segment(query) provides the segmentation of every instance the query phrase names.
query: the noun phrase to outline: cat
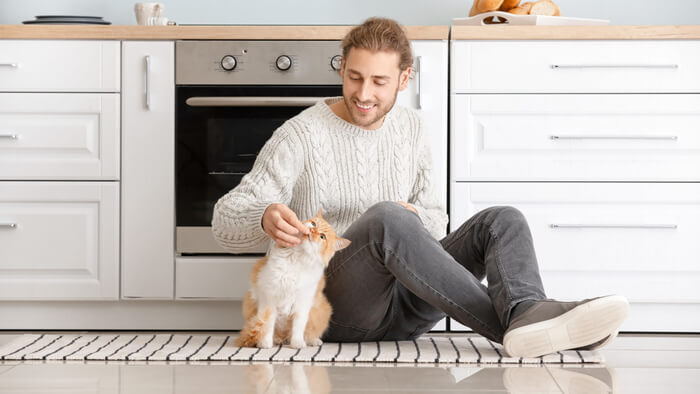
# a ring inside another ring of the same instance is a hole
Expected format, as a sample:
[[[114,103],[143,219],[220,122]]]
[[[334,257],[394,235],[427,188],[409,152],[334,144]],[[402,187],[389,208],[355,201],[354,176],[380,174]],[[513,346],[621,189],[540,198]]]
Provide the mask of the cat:
[[[274,345],[288,344],[294,348],[302,348],[308,346],[318,346],[322,344],[321,336],[328,326],[332,309],[323,292],[325,285],[324,271],[335,252],[349,246],[351,241],[338,236],[329,224],[323,219],[321,209],[313,218],[301,222],[311,230],[309,236],[302,236],[301,243],[293,247],[287,248],[274,244],[267,255],[255,263],[250,276],[251,285],[243,301],[243,314],[245,325],[236,341],[236,346],[270,348]]]

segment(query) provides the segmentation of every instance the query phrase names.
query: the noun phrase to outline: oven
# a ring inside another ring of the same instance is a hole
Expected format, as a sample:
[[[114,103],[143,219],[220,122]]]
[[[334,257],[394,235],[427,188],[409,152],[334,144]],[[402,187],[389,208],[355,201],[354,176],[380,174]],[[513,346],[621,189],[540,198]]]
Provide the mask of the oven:
[[[341,80],[338,71],[340,64],[340,41],[177,41],[176,46],[176,164],[176,252],[181,255],[219,254],[226,253],[214,240],[211,230],[213,208],[218,199],[239,184],[243,176],[251,170],[259,151],[275,130],[287,120],[323,98],[342,95]],[[266,247],[241,251],[241,253],[265,253]]]

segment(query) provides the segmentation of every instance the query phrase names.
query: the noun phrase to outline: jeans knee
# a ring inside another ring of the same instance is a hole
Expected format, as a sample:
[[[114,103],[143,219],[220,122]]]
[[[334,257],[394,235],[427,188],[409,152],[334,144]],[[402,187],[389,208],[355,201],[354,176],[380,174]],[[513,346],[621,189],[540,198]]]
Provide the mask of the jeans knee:
[[[527,225],[527,221],[524,215],[521,211],[514,207],[510,206],[496,206],[485,209],[485,213],[492,223],[506,223],[510,225]]]
[[[384,229],[398,230],[399,231],[412,228],[411,221],[416,219],[412,212],[395,202],[391,201],[383,201],[373,205],[364,213],[370,218],[373,225],[380,226]]]

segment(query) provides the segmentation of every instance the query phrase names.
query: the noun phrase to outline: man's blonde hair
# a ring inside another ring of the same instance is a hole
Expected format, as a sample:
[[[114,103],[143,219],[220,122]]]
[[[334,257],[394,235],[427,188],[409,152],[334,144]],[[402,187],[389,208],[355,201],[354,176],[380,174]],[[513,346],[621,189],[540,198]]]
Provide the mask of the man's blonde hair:
[[[352,29],[344,38],[342,42],[343,57],[347,59],[350,49],[355,48],[366,49],[372,51],[392,51],[398,53],[399,57],[399,68],[402,72],[412,65],[413,61],[413,57],[410,43],[403,28],[396,21],[386,18],[372,17]]]

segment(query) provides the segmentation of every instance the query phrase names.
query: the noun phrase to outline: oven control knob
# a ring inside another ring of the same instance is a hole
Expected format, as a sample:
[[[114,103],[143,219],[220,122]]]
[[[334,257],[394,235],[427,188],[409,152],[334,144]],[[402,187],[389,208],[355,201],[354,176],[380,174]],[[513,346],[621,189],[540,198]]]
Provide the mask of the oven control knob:
[[[276,65],[279,70],[284,71],[288,70],[290,69],[292,65],[292,61],[290,57],[285,55],[280,55],[276,60]]]
[[[225,55],[221,60],[221,65],[224,70],[231,71],[235,69],[237,65],[237,61],[235,57],[231,55]]]
[[[338,71],[341,69],[342,63],[342,56],[340,55],[335,55],[331,60],[331,68],[336,71]]]

